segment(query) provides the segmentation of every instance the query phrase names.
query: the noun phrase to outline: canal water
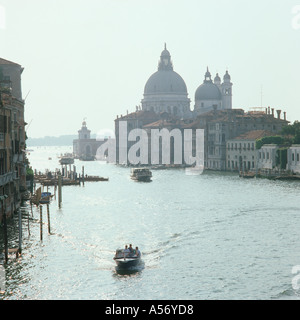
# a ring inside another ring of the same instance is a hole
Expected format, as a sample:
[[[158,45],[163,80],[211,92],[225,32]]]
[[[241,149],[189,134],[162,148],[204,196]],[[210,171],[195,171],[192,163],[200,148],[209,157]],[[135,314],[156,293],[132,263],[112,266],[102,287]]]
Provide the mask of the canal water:
[[[140,183],[130,180],[130,169],[109,164],[74,160],[79,174],[84,164],[85,174],[109,177],[109,182],[86,182],[84,186],[64,186],[62,193],[62,209],[58,208],[57,199],[53,199],[50,206],[51,235],[48,234],[46,208],[43,208],[43,240],[40,241],[39,211],[35,206],[31,215],[30,206],[22,207],[23,253],[17,261],[12,255],[8,264],[0,263],[0,299],[130,299],[178,299],[189,300],[212,299],[298,299],[300,295],[298,267],[300,263],[300,219],[299,204],[300,184],[296,182],[272,181],[261,179],[241,179],[235,174],[209,172],[198,176],[186,175],[184,170],[173,169],[165,170],[153,170],[153,181],[149,183]],[[58,157],[61,153],[73,151],[70,147],[33,147],[29,159],[34,169],[41,170],[59,168]],[[112,258],[116,249],[131,243],[142,251],[143,262],[136,270],[126,273],[118,271]],[[9,246],[18,246],[18,216],[9,221]],[[0,249],[3,250],[3,229],[0,227]]]

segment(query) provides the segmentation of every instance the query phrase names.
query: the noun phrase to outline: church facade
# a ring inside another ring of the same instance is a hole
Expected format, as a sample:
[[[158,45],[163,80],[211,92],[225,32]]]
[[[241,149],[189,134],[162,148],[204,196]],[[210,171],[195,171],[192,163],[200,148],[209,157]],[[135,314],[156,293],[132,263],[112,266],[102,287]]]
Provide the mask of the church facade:
[[[144,129],[149,136],[151,129],[161,129],[165,128],[169,130],[176,129],[204,129],[204,164],[206,169],[221,170],[226,170],[226,143],[228,139],[232,139],[251,130],[268,130],[274,134],[280,132],[281,128],[288,124],[285,111],[283,119],[280,115],[282,110],[277,110],[278,117],[274,117],[274,108],[270,114],[270,107],[265,110],[246,112],[241,109],[232,109],[232,86],[231,77],[227,69],[222,80],[217,72],[213,80],[208,67],[204,76],[204,80],[195,91],[195,102],[193,110],[191,110],[191,101],[188,96],[187,87],[183,79],[174,69],[170,53],[165,46],[161,54],[157,71],[151,75],[145,84],[143,98],[141,102],[143,108],[137,108],[136,112],[128,113],[124,116],[118,116],[115,120],[116,144],[116,157],[117,163],[126,164],[127,159],[119,160],[119,146],[118,133],[120,121],[127,121],[127,137],[131,129]],[[130,141],[127,145],[128,151],[135,142]],[[151,155],[149,150],[149,160]]]
[[[157,113],[166,112],[181,119],[190,119],[195,118],[200,114],[216,109],[221,110],[232,108],[232,87],[231,78],[227,70],[224,76],[222,84],[218,73],[212,82],[211,72],[207,69],[203,83],[197,89],[195,93],[195,100],[194,111],[190,107],[191,101],[188,97],[188,91],[184,80],[174,69],[170,53],[165,46],[164,50],[161,53],[157,71],[151,75],[145,84],[143,98],[141,101],[143,111],[151,111]]]

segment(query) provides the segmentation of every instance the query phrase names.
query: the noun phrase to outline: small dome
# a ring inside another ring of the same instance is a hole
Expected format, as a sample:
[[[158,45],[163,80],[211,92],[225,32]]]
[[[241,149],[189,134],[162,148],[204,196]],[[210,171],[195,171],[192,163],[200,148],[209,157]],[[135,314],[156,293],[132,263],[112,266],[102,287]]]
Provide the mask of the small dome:
[[[161,57],[171,57],[170,53],[166,48],[166,42],[164,48],[164,49],[161,54]]]
[[[221,82],[221,79],[218,73],[217,73],[214,79],[214,82]]]
[[[171,56],[169,51],[166,49],[164,49],[161,54],[161,57],[170,57]]]
[[[226,80],[231,80],[231,78],[228,72],[228,70],[227,70],[223,78],[224,82]]]
[[[219,89],[214,83],[210,82],[204,82],[203,84],[198,87],[195,93],[195,101],[200,100],[221,100],[221,93]]]

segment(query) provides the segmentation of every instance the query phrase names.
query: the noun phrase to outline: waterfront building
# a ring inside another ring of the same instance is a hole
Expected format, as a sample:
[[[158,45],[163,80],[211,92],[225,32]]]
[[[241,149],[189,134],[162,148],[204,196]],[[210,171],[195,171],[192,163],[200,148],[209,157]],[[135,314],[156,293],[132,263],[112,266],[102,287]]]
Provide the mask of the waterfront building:
[[[275,144],[265,144],[259,149],[258,154],[258,169],[267,169],[271,170],[276,168],[277,165],[276,160],[277,155],[277,151],[279,148],[279,146]]]
[[[290,146],[290,147],[287,151],[287,170],[289,170],[293,172],[293,173],[297,173],[300,174],[300,145],[298,144],[294,144]]]
[[[269,131],[263,130],[254,130],[245,133],[239,136],[232,139],[227,140],[226,155],[226,170],[231,171],[244,171],[255,170],[257,167],[258,150],[256,148],[256,141],[261,138],[268,136],[273,135],[273,133]]]
[[[97,149],[108,139],[98,140],[95,138],[91,138],[91,132],[92,131],[87,128],[87,126],[85,119],[82,123],[82,126],[80,130],[78,130],[78,139],[74,139],[73,142],[73,151],[74,157],[78,159],[87,161],[92,160],[94,160],[97,152]]]
[[[21,75],[23,71],[23,67],[16,63],[0,58],[0,196],[6,196],[6,199],[0,202],[1,207],[0,216],[5,212],[8,217],[19,208],[23,194],[26,190],[26,161],[25,151],[26,147],[25,142],[25,127],[26,123],[24,119],[24,100],[22,99],[21,82]]]
[[[284,125],[288,125],[288,120],[280,118],[280,112],[278,117],[274,117],[274,113],[269,113],[267,108],[265,112],[259,111],[256,112],[252,111],[246,112],[242,109],[235,109],[217,110],[215,107],[215,110],[199,115],[195,121],[189,124],[184,126],[184,128],[191,128],[195,129],[200,128],[205,130],[204,143],[204,148],[205,152],[204,159],[205,168],[215,170],[226,170],[226,165],[228,165],[226,154],[226,149],[227,141],[237,137],[250,131],[259,130],[264,130],[269,131],[273,135],[279,133]]]

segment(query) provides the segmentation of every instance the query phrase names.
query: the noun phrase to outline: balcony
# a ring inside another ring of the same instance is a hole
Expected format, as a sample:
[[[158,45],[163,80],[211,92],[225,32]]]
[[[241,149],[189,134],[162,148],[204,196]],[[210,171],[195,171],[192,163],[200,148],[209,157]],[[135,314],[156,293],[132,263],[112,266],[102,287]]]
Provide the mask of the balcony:
[[[12,172],[7,173],[2,175],[0,175],[0,186],[3,186],[7,184],[8,183],[12,182],[14,178],[14,173]]]

